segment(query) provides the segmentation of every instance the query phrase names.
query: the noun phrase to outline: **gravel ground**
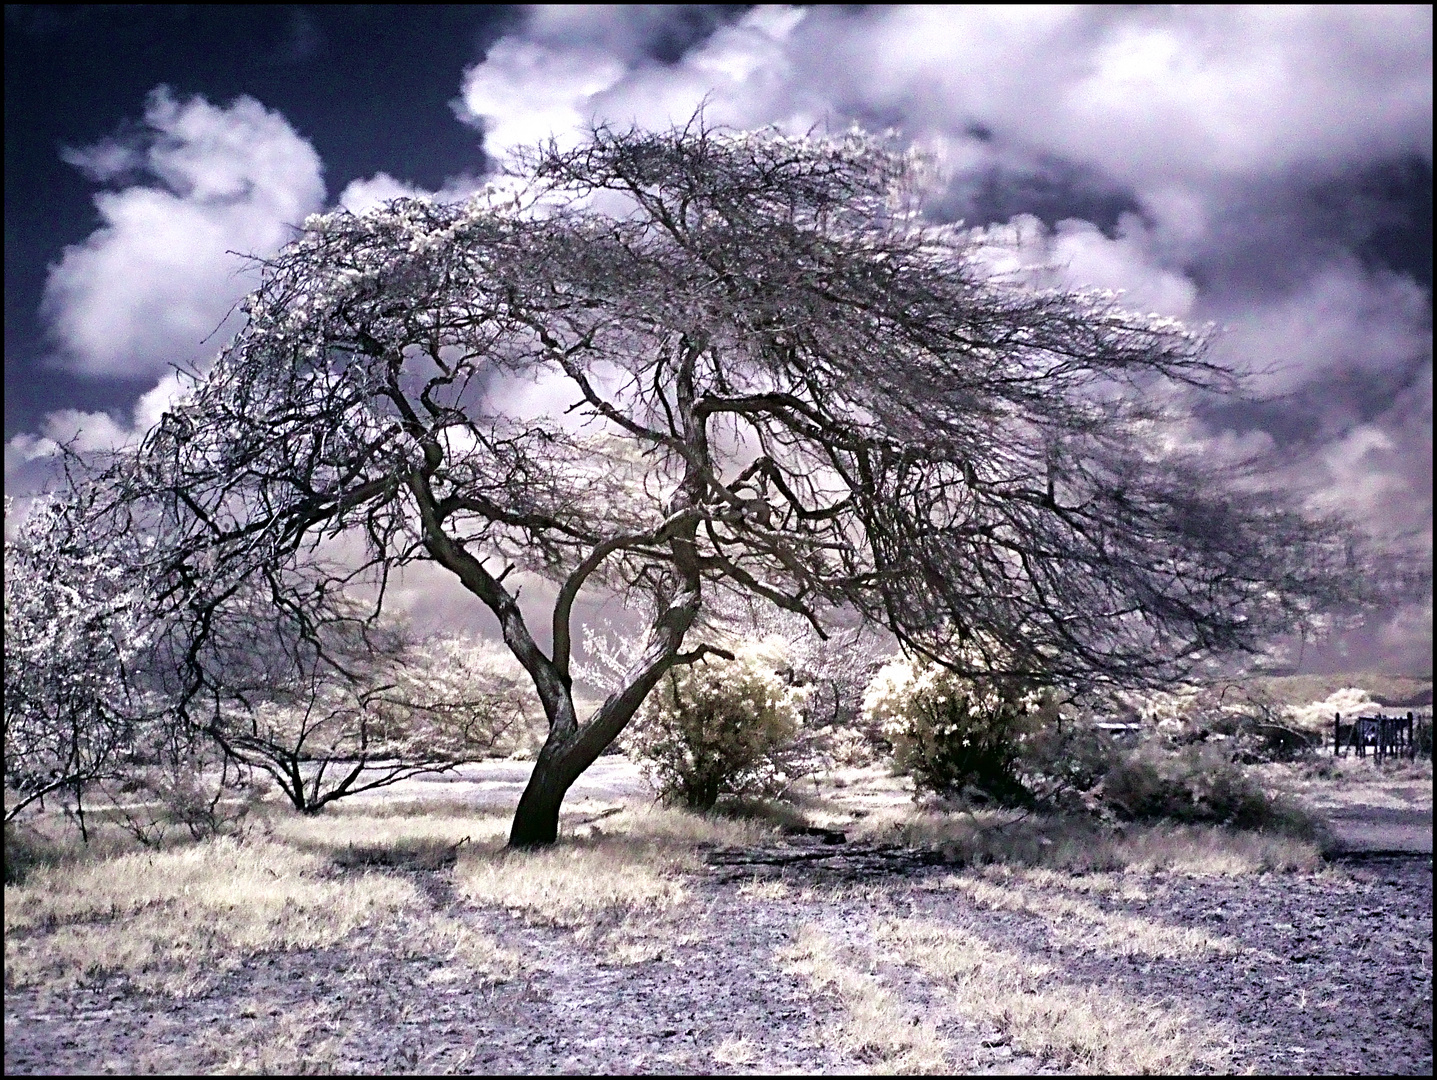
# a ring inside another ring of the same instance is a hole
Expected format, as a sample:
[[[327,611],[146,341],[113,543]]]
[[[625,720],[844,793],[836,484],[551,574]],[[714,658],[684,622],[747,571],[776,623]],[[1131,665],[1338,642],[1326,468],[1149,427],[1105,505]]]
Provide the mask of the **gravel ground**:
[[[954,1008],[928,977],[879,957],[872,931],[885,919],[910,917],[974,928],[993,946],[1055,966],[1055,979],[1185,1009],[1199,1029],[1230,1043],[1233,1070],[1273,1073],[1431,1074],[1432,878],[1430,857],[1348,859],[1316,874],[1229,878],[1127,875],[1123,891],[1082,894],[1103,910],[1220,935],[1236,945],[1230,955],[1193,960],[1128,956],[1057,940],[1047,918],[981,906],[952,882],[954,869],[796,836],[783,851],[711,854],[712,864],[691,879],[689,901],[658,921],[573,930],[531,926],[504,911],[476,909],[455,899],[448,871],[392,870],[414,876],[439,911],[487,931],[524,957],[523,970],[510,980],[457,977],[438,959],[413,957],[402,938],[361,931],[339,948],[262,956],[229,975],[205,996],[177,1001],[132,992],[117,978],[61,995],[6,990],[5,1073],[269,1071],[579,1073],[730,1072],[854,1072],[877,1064],[842,1040],[844,1004],[832,989],[816,990],[778,958],[806,927],[816,928],[877,976],[902,1005],[945,1038],[955,1072],[1054,1071]]]

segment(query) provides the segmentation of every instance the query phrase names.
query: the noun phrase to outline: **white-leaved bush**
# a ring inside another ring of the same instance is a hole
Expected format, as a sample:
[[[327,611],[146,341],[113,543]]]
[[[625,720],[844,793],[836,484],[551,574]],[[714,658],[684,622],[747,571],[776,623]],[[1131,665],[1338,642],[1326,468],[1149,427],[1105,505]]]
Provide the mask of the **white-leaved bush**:
[[[882,667],[864,692],[863,715],[870,724],[877,724],[893,747],[896,766],[913,777],[917,791],[946,796],[957,795],[970,787],[1003,801],[1021,801],[1026,794],[1022,779],[1022,752],[1042,702],[1041,696],[1026,689],[1019,679],[963,676],[931,663],[900,659]]]
[[[665,798],[699,811],[711,810],[721,798],[764,798],[776,796],[812,767],[811,756],[800,733],[804,690],[784,680],[785,658],[780,638],[744,642],[734,652],[733,660],[712,655],[692,664],[670,670],[647,698],[626,735],[626,749],[640,760],[656,790]]]

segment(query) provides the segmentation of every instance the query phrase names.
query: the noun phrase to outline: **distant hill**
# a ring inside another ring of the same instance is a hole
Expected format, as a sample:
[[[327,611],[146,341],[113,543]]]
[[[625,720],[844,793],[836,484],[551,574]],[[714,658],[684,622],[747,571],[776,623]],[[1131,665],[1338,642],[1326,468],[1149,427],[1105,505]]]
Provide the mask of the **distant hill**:
[[[1386,707],[1403,708],[1412,708],[1431,707],[1433,703],[1433,688],[1431,684],[1414,694],[1402,699],[1389,699],[1377,694],[1372,694],[1373,700]]]
[[[1258,677],[1252,680],[1252,687],[1285,704],[1299,707],[1328,698],[1335,691],[1349,687],[1364,689],[1373,701],[1388,708],[1416,708],[1431,707],[1433,703],[1433,680],[1431,676],[1413,676],[1368,672]]]

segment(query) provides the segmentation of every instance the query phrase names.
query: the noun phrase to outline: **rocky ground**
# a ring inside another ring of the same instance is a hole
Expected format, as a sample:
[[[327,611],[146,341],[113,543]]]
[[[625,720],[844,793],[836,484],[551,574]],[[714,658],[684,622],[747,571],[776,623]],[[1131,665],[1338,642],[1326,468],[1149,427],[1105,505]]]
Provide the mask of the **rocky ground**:
[[[1191,877],[1172,873],[1124,874],[1118,885],[1093,878],[1004,878],[1001,868],[953,868],[911,851],[838,840],[817,830],[758,849],[710,850],[687,884],[688,900],[662,915],[611,919],[577,929],[529,923],[513,912],[477,907],[455,894],[452,866],[336,867],[334,872],[403,874],[422,888],[436,912],[488,934],[518,962],[482,976],[414,946],[402,932],[358,931],[337,948],[262,955],[218,978],[199,996],[175,1000],[138,992],[122,978],[106,978],[64,993],[5,990],[6,1074],[122,1072],[823,1073],[890,1070],[898,1059],[852,1036],[853,1000],[792,963],[795,944],[818,935],[887,997],[892,1021],[934,1033],[946,1072],[1082,1072],[1081,1064],[1040,1053],[959,1002],[942,981],[904,962],[885,945],[882,927],[905,923],[965,928],[1003,956],[1052,968],[1052,985],[1096,992],[1181,1016],[1193,1037],[1216,1049],[1205,1067],[1264,1073],[1430,1074],[1432,1070],[1432,885],[1430,779],[1423,791],[1326,805],[1346,852],[1315,873]],[[1109,923],[1176,937],[1189,930],[1223,947],[1196,955],[1164,955],[1087,932]],[[1028,897],[1019,905],[982,901],[983,882]],[[1082,926],[1055,921],[1054,905],[1080,905]],[[626,778],[598,775],[605,797],[623,792]]]

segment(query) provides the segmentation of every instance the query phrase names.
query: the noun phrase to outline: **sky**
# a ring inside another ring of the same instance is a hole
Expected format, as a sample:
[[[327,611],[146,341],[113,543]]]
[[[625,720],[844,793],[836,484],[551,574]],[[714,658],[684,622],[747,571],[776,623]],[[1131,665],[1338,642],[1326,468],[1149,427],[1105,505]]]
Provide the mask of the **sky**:
[[[1265,404],[1212,407],[1197,419],[1202,438],[1273,450],[1313,507],[1347,512],[1384,540],[1432,551],[1432,15],[1429,7],[1156,7],[727,6],[393,7],[292,6],[58,7],[7,5],[5,39],[5,422],[7,495],[31,492],[52,472],[54,439],[100,448],[132,442],[157,420],[175,391],[174,365],[205,365],[238,327],[236,303],[258,281],[245,257],[273,255],[308,214],[342,205],[357,212],[404,193],[458,199],[479,188],[514,148],[548,137],[575,142],[591,120],[659,128],[686,121],[701,103],[712,124],[837,132],[855,123],[927,149],[943,180],[928,202],[929,216],[1002,233],[1019,261],[1048,265],[1067,284],[1122,290],[1125,305],[1217,327],[1216,356],[1252,375]],[[1305,652],[1303,669],[1431,672],[1431,604],[1390,612],[1364,629]],[[444,618],[463,606],[437,577],[412,584]]]

